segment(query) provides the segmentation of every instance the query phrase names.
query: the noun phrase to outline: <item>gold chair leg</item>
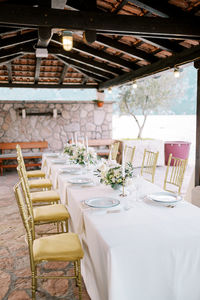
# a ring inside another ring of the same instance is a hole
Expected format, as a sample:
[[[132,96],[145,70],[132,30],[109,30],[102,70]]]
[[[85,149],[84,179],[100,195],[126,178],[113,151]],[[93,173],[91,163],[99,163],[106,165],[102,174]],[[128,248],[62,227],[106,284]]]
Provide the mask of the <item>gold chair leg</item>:
[[[81,271],[80,260],[77,261],[78,274],[77,278],[78,280],[79,294],[79,300],[82,300],[82,288],[81,275]]]
[[[76,285],[78,288],[78,280],[77,267],[77,262],[75,261],[73,262],[74,268],[74,273],[76,277],[75,279],[76,281]]]
[[[37,292],[37,266],[35,266],[35,289]]]
[[[32,300],[36,300],[36,280],[35,275],[36,277],[35,270],[33,270],[32,273]]]

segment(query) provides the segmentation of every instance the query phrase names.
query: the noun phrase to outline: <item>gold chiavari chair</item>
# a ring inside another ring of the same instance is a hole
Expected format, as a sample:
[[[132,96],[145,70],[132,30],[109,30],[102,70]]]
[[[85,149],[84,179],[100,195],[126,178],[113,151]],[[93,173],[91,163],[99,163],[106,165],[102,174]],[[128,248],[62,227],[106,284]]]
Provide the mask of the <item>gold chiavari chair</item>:
[[[125,145],[124,150],[124,157],[125,163],[131,163],[132,165],[133,161],[136,147],[132,147]]]
[[[79,289],[79,300],[83,299],[82,298],[82,291],[81,274],[80,261],[83,257],[84,253],[79,239],[78,235],[74,233],[65,233],[54,235],[42,237],[35,239],[33,234],[34,230],[34,223],[31,215],[28,215],[26,207],[21,190],[21,183],[17,183],[14,188],[14,191],[22,221],[26,231],[29,251],[31,273],[32,277],[32,300],[36,300],[37,279],[60,278],[72,278],[76,280],[76,284]],[[39,263],[44,262],[55,261],[63,261],[72,262],[74,265],[74,274],[70,276],[53,276],[37,275],[37,268]]]
[[[40,204],[40,205],[45,203],[48,204],[58,204],[60,201],[60,197],[58,192],[53,190],[30,192],[30,190],[27,177],[25,172],[24,172],[23,168],[19,162],[17,169],[20,180],[23,181],[25,189],[26,189],[26,193],[29,198],[29,200],[32,204],[36,204],[36,205]]]
[[[33,170],[29,171],[26,171],[27,177],[30,178],[45,178],[45,172],[44,172],[41,170]],[[24,163],[23,154],[22,153],[20,145],[18,144],[16,147],[18,157],[21,158],[21,159],[23,162]],[[25,164],[24,164],[24,168],[25,168]]]
[[[28,180],[28,179],[24,163],[23,158],[24,157],[17,157],[18,165],[20,165],[21,168],[25,178],[27,178],[27,181],[30,189],[50,189],[52,188],[52,184],[51,180],[45,178],[39,179],[34,179]]]
[[[113,143],[110,147],[109,156],[109,160],[116,160],[117,158],[119,148],[120,142],[117,142]]]
[[[145,178],[145,179],[154,183],[155,173],[157,161],[159,153],[160,152],[155,152],[149,151],[145,149],[144,152],[142,164],[141,169],[141,175],[143,176],[144,173],[148,174],[148,177],[150,174],[151,178],[149,179],[150,178]]]
[[[21,172],[19,167],[18,165],[17,169],[19,176],[21,179],[21,184],[24,197],[27,208],[28,214],[32,216],[34,223],[34,225],[55,224],[57,225],[57,232],[55,233],[60,233],[59,226],[60,224],[61,226],[61,233],[65,232],[64,231],[64,226],[65,224],[66,232],[68,231],[68,220],[70,216],[69,215],[67,208],[62,204],[54,204],[43,206],[37,207],[33,207],[31,199],[29,190],[25,187],[25,183],[20,172]],[[41,232],[40,235],[49,234],[46,232]],[[54,232],[49,233],[54,235]]]
[[[173,155],[171,153],[169,156],[167,168],[165,175],[164,183],[164,187],[163,188],[167,191],[180,194],[181,189],[187,164],[188,159],[182,159],[175,157],[171,156]],[[172,161],[173,165],[170,167]],[[174,187],[174,191],[173,189]]]

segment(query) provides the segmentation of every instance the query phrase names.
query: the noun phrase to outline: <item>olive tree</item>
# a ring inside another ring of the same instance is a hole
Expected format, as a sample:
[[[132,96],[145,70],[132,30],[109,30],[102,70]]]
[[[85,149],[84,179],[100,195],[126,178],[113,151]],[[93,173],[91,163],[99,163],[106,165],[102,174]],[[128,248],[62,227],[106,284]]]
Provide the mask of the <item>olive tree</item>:
[[[135,90],[132,85],[122,86],[119,91],[118,98],[119,109],[121,115],[129,115],[133,117],[138,127],[138,133],[137,137],[141,138],[142,134],[147,118],[147,116],[153,113],[158,113],[168,112],[171,104],[173,100],[179,101],[183,95],[185,89],[188,83],[183,83],[184,76],[181,73],[181,78],[174,78],[173,74],[172,72],[168,72],[157,78],[150,77],[146,78],[138,83]],[[142,121],[139,121],[138,115],[143,115]]]

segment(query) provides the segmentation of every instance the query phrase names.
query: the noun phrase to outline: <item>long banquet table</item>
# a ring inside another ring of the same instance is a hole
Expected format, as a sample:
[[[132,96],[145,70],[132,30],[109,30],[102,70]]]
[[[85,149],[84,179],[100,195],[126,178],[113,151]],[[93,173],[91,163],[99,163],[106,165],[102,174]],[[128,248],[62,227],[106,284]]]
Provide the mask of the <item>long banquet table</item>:
[[[43,154],[43,164],[47,173],[52,179],[54,187],[58,189],[62,201],[68,208],[71,217],[70,224],[71,230],[78,233],[82,241],[85,255],[82,264],[82,274],[88,292],[92,300],[200,300],[200,294],[200,209],[185,201],[181,201],[173,208],[159,205],[146,199],[145,196],[151,193],[162,191],[161,188],[140,178],[140,201],[135,201],[134,192],[125,198],[118,197],[119,191],[114,191],[109,187],[101,184],[89,185],[77,185],[69,184],[68,179],[80,176],[59,173],[61,168],[70,166],[51,163],[53,159]],[[101,209],[89,208],[84,204],[84,200],[105,195],[111,197],[120,199],[120,205],[111,209]]]

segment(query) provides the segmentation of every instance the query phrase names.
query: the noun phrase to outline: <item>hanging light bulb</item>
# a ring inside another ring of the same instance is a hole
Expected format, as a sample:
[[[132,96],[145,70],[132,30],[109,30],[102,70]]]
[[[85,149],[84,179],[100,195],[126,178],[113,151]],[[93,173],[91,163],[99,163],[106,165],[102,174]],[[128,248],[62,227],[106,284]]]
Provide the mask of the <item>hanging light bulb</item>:
[[[180,76],[180,69],[177,67],[175,67],[174,70],[174,77],[177,78]]]
[[[112,88],[110,86],[108,89],[108,93],[111,94],[112,92]]]
[[[62,34],[62,39],[63,49],[67,51],[70,51],[73,47],[73,39],[72,32],[68,31],[63,31]]]
[[[137,89],[137,82],[135,81],[133,81],[132,86],[134,89]]]

